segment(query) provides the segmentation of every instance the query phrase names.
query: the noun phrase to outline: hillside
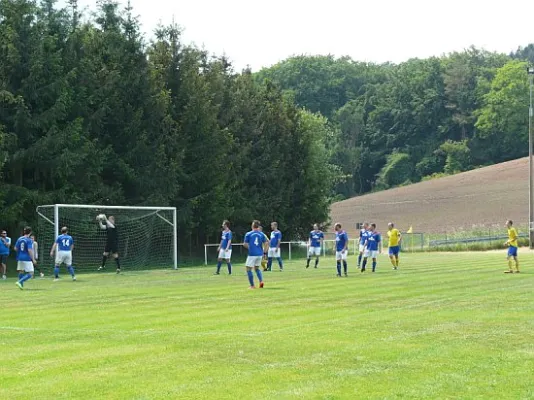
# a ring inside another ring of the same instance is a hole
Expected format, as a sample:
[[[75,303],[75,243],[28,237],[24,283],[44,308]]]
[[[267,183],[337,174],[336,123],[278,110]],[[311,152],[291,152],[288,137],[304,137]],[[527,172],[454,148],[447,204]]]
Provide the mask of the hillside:
[[[456,230],[469,230],[476,226],[488,226],[503,225],[506,219],[511,218],[518,224],[525,226],[528,224],[528,157],[474,170],[452,176],[352,198],[333,204],[331,208],[332,222],[341,222],[349,232],[354,232],[356,223],[362,221],[376,222],[380,230],[385,232],[388,221],[394,221],[399,229],[405,231],[411,226],[418,232],[438,233]]]

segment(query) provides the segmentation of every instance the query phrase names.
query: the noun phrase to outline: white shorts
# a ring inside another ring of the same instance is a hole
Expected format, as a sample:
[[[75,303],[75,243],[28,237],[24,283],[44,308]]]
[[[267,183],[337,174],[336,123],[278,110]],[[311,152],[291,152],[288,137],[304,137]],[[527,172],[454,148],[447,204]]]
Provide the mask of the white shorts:
[[[221,259],[226,260],[230,260],[231,258],[232,250],[229,250],[221,249],[219,252],[218,258]]]
[[[359,244],[359,252],[362,253],[364,252],[365,248],[366,247],[362,244]]]
[[[337,261],[342,260],[347,260],[348,253],[347,249],[346,251],[336,251],[336,259]]]
[[[18,261],[17,264],[17,271],[32,272],[34,272],[34,267],[32,262],[30,261]]]
[[[370,258],[369,257],[374,259],[377,258],[378,252],[377,250],[368,250],[366,249],[364,253],[364,257],[366,258]]]
[[[263,256],[247,256],[246,263],[246,267],[251,267],[249,268],[255,267],[259,267],[263,258]]]
[[[55,265],[60,266],[58,265],[64,264],[67,266],[72,266],[72,251],[57,251],[55,261]]]
[[[281,255],[280,248],[269,248],[268,253],[268,258],[277,258],[281,257]]]
[[[317,256],[317,257],[321,255],[321,247],[309,247],[308,254],[310,256]]]

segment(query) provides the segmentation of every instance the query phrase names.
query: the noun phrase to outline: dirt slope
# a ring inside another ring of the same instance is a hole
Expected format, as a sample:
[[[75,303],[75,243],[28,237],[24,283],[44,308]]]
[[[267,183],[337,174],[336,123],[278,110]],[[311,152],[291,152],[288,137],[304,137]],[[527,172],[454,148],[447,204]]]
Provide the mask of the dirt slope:
[[[331,208],[332,223],[340,221],[349,232],[354,232],[356,223],[362,221],[368,221],[377,223],[381,231],[386,231],[385,225],[390,221],[396,222],[398,228],[405,232],[411,225],[416,232],[438,233],[461,229],[470,230],[477,226],[488,226],[501,225],[510,217],[517,224],[528,226],[528,157],[516,160],[486,167],[452,176],[353,198],[333,204]]]

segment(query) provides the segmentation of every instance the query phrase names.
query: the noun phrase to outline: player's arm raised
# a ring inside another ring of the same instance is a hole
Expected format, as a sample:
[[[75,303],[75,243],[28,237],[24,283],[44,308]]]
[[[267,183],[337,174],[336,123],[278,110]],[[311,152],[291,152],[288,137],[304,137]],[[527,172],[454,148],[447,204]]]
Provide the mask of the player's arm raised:
[[[98,221],[100,228],[103,230],[107,229],[107,224],[105,225],[103,222],[105,221],[107,223],[107,219],[105,215],[103,214],[102,213],[102,218],[99,218]]]

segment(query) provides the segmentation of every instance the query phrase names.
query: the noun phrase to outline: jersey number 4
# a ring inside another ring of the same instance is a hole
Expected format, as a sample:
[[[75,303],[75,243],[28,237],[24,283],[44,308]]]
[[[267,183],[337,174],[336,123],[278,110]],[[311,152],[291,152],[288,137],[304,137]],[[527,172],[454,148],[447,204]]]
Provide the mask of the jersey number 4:
[[[254,241],[254,244],[257,246],[259,246],[259,241],[257,237],[256,237]]]

